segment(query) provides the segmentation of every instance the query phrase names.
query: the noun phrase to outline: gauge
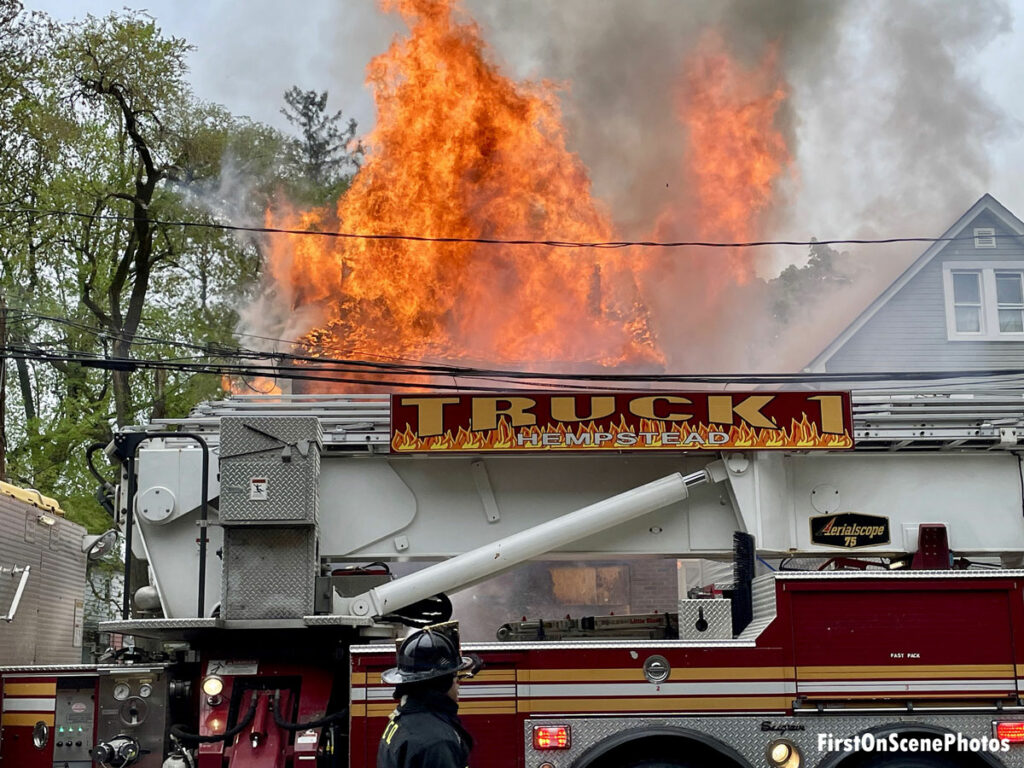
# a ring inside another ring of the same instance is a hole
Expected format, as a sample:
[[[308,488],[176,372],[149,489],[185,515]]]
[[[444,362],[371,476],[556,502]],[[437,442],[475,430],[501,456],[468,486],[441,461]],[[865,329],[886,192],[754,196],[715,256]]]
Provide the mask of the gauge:
[[[133,696],[121,703],[118,713],[123,724],[131,726],[137,726],[142,724],[146,720],[148,712],[148,706],[146,701],[136,696]]]
[[[139,696],[143,698],[147,698],[151,696],[152,692],[152,686],[147,683],[143,683],[139,689]]]
[[[130,686],[126,683],[122,682],[115,685],[113,689],[113,697],[119,701],[127,699],[130,694]]]

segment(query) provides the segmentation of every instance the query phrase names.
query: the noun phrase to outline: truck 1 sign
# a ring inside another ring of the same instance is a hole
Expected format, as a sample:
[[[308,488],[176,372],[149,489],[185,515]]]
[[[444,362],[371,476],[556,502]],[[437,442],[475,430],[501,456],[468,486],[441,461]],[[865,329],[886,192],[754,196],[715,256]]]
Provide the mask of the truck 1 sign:
[[[391,401],[391,449],[393,453],[451,452],[715,450],[832,450],[853,448],[853,431],[849,393],[780,392],[776,393],[639,393],[563,394],[523,391],[505,394],[425,395],[393,395]]]

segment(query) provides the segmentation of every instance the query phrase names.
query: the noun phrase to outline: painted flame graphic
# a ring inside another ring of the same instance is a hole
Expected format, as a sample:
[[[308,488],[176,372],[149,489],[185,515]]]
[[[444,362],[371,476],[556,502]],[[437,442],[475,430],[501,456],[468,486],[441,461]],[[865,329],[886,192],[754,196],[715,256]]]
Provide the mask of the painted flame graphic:
[[[853,439],[849,433],[837,434],[821,433],[818,427],[804,414],[800,420],[792,420],[789,428],[773,429],[753,428],[745,424],[718,429],[704,424],[691,428],[681,424],[642,419],[638,430],[628,426],[622,416],[618,422],[592,422],[568,426],[562,424],[543,430],[535,426],[513,428],[507,418],[501,418],[496,429],[483,432],[470,432],[462,428],[422,439],[410,427],[394,432],[391,444],[392,450],[397,453],[445,451],[478,452],[520,450],[577,451],[614,451],[639,449],[686,450],[716,450],[731,449],[762,450],[782,449],[791,450],[831,449],[838,450],[853,448]],[[619,434],[650,434],[633,445],[618,444]],[[559,436],[559,444],[542,448],[544,433]],[[728,436],[725,440],[711,440],[711,432]],[[663,438],[666,434],[678,436],[670,441]],[[589,435],[590,441],[581,440]]]

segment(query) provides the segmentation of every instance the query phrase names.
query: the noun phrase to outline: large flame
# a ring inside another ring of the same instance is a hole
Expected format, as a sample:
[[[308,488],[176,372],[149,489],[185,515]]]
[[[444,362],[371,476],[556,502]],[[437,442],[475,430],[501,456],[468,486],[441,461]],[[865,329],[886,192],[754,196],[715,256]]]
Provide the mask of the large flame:
[[[695,194],[694,229],[702,239],[735,242],[748,242],[756,239],[762,230],[762,216],[771,209],[777,181],[791,160],[784,137],[776,126],[777,114],[787,95],[778,70],[776,48],[771,48],[757,67],[744,67],[729,55],[720,34],[714,31],[705,35],[687,70],[685,91],[680,104],[680,118],[688,130],[688,164]],[[745,282],[754,274],[752,252],[737,249],[730,253],[731,272],[738,281]]]
[[[777,198],[777,186],[793,162],[784,137],[777,127],[778,113],[787,95],[774,48],[767,50],[756,65],[746,66],[732,56],[721,34],[713,29],[706,32],[687,62],[680,87],[675,97],[677,114],[686,136],[683,175],[689,186],[682,201],[659,212],[654,231],[657,240],[699,240],[717,242],[749,242],[763,237]],[[704,367],[725,371],[744,365],[752,352],[738,340],[751,338],[752,322],[765,295],[759,284],[753,282],[760,250],[746,248],[690,249],[644,254],[639,280],[655,320],[653,328],[664,336],[666,328],[686,328],[685,351],[667,350],[674,365],[686,368],[694,360]]]
[[[660,282],[665,261],[628,250],[565,249],[550,247],[279,236],[271,241],[269,267],[274,294],[288,302],[292,315],[309,318],[304,341],[317,354],[366,356],[558,367],[573,362],[648,370],[664,367],[667,358],[654,330],[647,288]],[[456,0],[380,0],[385,10],[399,10],[411,32],[370,64],[368,79],[376,98],[377,125],[365,141],[367,161],[333,211],[267,212],[268,225],[289,228],[326,228],[358,233],[406,233],[434,237],[585,241],[615,240],[610,214],[592,197],[587,169],[568,147],[552,83],[515,83],[490,60],[476,24],[456,18]],[[652,217],[651,231],[664,235],[698,220],[697,234],[709,238],[747,239],[756,232],[759,213],[770,205],[772,184],[789,160],[784,143],[771,123],[785,93],[769,56],[756,77],[732,64],[721,46],[712,54],[705,45],[686,69],[683,122],[689,133],[693,210]],[[699,284],[707,274],[676,274],[679,294],[706,294]],[[735,257],[730,280],[743,282],[751,275],[747,263]],[[697,327],[714,308],[699,304],[687,316]]]

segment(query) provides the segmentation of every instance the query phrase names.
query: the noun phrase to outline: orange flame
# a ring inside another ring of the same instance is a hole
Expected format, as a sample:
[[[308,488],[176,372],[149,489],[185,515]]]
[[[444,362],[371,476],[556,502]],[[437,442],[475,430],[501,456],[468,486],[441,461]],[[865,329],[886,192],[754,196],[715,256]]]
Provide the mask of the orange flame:
[[[704,239],[744,242],[754,240],[760,228],[759,218],[771,205],[775,185],[791,160],[784,137],[775,126],[777,114],[787,95],[778,73],[777,52],[773,47],[766,53],[759,67],[747,68],[728,55],[720,33],[706,33],[697,54],[690,63],[680,117],[689,131],[688,161],[695,188],[697,204],[695,212],[697,230]],[[753,275],[748,252],[734,252],[730,258],[733,276],[743,283]]]
[[[370,63],[368,77],[377,105],[377,125],[365,140],[366,162],[334,210],[267,212],[268,227],[341,229],[357,233],[408,233],[433,237],[589,241],[615,240],[609,213],[592,197],[587,169],[567,146],[553,84],[546,82],[516,83],[504,76],[489,58],[477,24],[457,18],[457,0],[380,0],[383,9],[399,11],[411,31]],[[658,281],[659,261],[623,251],[388,240],[278,236],[271,241],[268,270],[277,291],[316,325],[303,340],[309,353],[339,356],[351,352],[396,358],[543,365],[585,362],[593,366],[662,369],[667,359],[652,327],[644,286]],[[770,124],[784,94],[770,56],[758,78],[719,54],[701,53],[688,72],[685,122],[690,134],[696,221],[706,222],[698,232],[745,239],[755,231],[757,215],[769,205],[772,183],[788,160],[784,142]],[[687,319],[699,325],[714,309],[700,304]],[[744,281],[750,273],[735,259],[734,279]],[[671,229],[671,216],[663,215],[657,231]]]
[[[232,394],[243,395],[263,394],[268,395],[282,395],[282,390],[273,378],[261,376],[243,377],[230,376],[224,375],[221,380],[221,386],[224,391]]]
[[[687,132],[683,174],[690,184],[686,196],[658,214],[654,239],[747,242],[762,238],[777,197],[776,190],[793,163],[784,137],[775,124],[788,92],[779,70],[776,50],[768,49],[757,66],[746,66],[731,56],[720,32],[706,31],[687,63],[677,102],[677,114]],[[712,360],[718,371],[745,364],[748,351],[734,340],[749,336],[750,321],[763,297],[753,281],[759,249],[733,249],[725,250],[682,250],[644,253],[640,282],[649,301],[655,330],[684,327],[699,329],[688,341],[688,355],[666,354],[675,361],[693,359]]]

